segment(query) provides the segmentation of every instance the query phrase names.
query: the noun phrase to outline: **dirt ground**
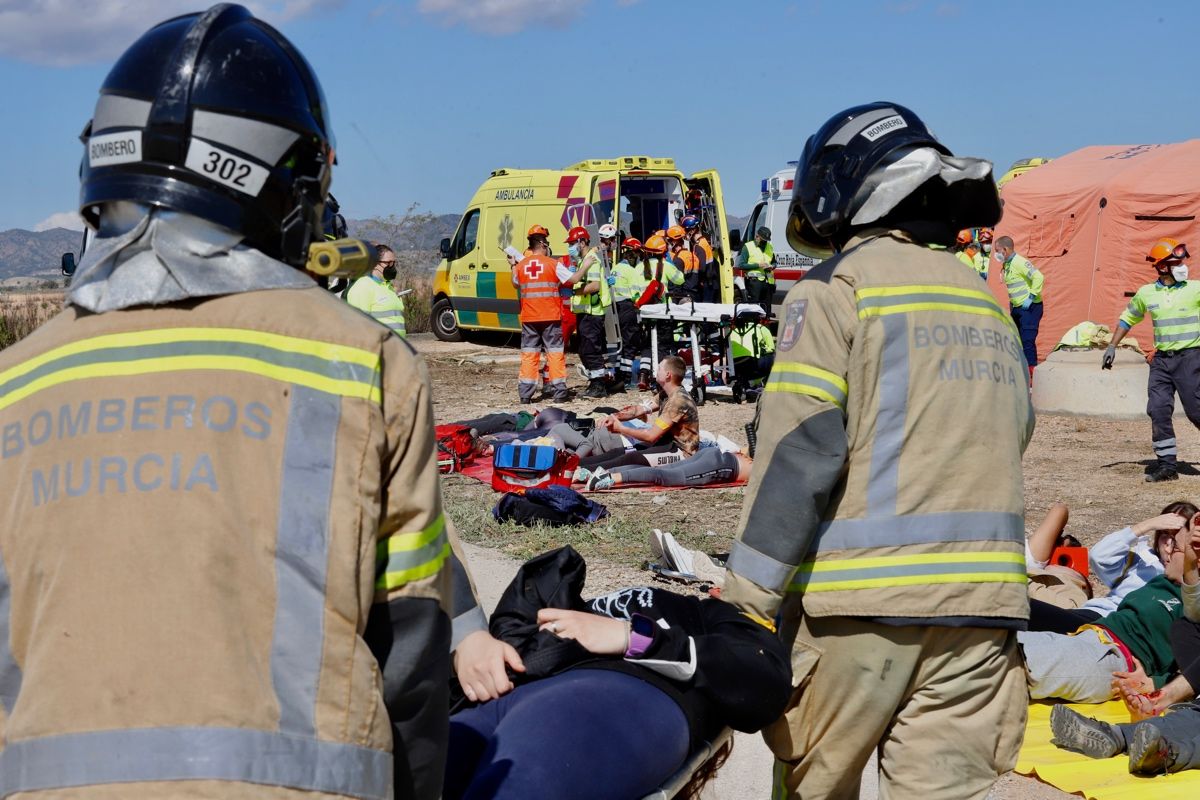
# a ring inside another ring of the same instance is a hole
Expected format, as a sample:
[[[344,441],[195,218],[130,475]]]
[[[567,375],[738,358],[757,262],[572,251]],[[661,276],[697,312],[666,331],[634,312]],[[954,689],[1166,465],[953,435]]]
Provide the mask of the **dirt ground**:
[[[741,510],[742,489],[607,493],[598,498],[609,508],[613,519],[586,529],[531,531],[508,525],[497,525],[489,516],[497,497],[488,486],[450,475],[445,484],[449,510],[465,539],[519,559],[568,542],[589,558],[589,593],[646,582],[649,574],[640,567],[649,556],[645,536],[652,526],[673,532],[685,545],[710,552],[728,552]],[[1111,421],[1090,417],[1039,416],[1036,431],[1023,460],[1027,526],[1030,532],[1053,502],[1067,502],[1072,516],[1067,530],[1088,546],[1111,531],[1152,516],[1173,499],[1195,499],[1200,492],[1200,469],[1183,462],[1180,481],[1156,484],[1145,483],[1143,477],[1151,456],[1149,420]],[[442,343],[426,337],[414,337],[413,343],[425,356],[434,385],[435,416],[439,423],[474,418],[495,410],[516,410],[517,352],[500,339],[484,343]],[[727,399],[712,399],[700,409],[701,427],[744,444],[744,426],[753,419],[754,405],[738,405]],[[1070,797],[1032,779],[1006,775],[991,794],[993,798],[1032,800]],[[1200,431],[1181,418],[1177,428],[1181,458],[1200,457]],[[607,401],[574,400],[563,407],[585,414],[600,405],[620,407],[639,395],[615,395]],[[575,356],[568,355],[570,382],[577,387],[582,383],[574,374]],[[723,797],[756,797],[736,791]]]

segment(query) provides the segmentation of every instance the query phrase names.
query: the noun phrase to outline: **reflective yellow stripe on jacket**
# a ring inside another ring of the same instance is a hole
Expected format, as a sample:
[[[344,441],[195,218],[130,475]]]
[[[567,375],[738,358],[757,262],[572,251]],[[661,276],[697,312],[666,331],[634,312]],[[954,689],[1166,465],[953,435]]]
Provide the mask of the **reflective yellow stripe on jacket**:
[[[872,558],[853,558],[806,563],[801,565],[791,583],[788,591],[819,592],[901,586],[958,583],[1024,583],[1027,579],[1025,562],[1023,553],[989,552],[970,552],[966,553],[932,553]]]
[[[836,374],[810,365],[786,362],[777,362],[774,366],[766,387],[766,392],[785,392],[805,395],[832,403],[844,412],[848,388],[847,382]]]
[[[390,591],[412,581],[427,577],[436,573],[450,555],[451,549],[446,533],[444,515],[439,515],[423,530],[412,532],[398,532],[377,544],[377,574],[376,589],[380,591]]]
[[[985,291],[938,285],[910,285],[899,287],[875,287],[856,290],[859,319],[865,319],[875,316],[937,310],[975,314],[997,318],[1012,326],[1011,317],[1002,311],[991,294]]]
[[[380,401],[380,362],[376,353],[346,346],[253,330],[225,328],[177,328],[97,336],[50,350],[0,374],[0,410],[45,389],[75,380],[179,371],[231,371],[253,374],[335,395]]]

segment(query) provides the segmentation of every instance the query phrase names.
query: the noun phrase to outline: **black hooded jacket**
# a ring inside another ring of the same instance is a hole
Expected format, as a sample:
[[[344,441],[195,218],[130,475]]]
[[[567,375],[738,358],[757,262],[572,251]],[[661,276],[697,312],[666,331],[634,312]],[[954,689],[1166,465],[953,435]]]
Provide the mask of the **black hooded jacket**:
[[[490,622],[491,634],[517,648],[527,672],[510,674],[515,683],[524,683],[572,669],[609,669],[633,675],[659,688],[678,704],[687,717],[693,746],[710,739],[724,726],[750,733],[761,729],[781,716],[791,692],[791,671],[787,649],[773,632],[721,600],[690,597],[651,587],[629,588],[587,601],[580,594],[586,577],[586,563],[569,545],[535,557],[522,566],[500,600]],[[593,655],[577,643],[538,629],[537,611],[547,607],[583,611],[626,620],[636,612],[659,624],[652,644],[639,659]]]

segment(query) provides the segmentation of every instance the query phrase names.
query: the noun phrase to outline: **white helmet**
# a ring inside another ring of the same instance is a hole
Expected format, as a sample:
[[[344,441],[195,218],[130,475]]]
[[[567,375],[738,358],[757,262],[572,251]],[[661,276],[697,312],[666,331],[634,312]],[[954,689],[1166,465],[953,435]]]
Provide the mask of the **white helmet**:
[[[617,229],[611,224],[604,224],[599,227],[598,232],[600,239],[614,239],[617,235]]]

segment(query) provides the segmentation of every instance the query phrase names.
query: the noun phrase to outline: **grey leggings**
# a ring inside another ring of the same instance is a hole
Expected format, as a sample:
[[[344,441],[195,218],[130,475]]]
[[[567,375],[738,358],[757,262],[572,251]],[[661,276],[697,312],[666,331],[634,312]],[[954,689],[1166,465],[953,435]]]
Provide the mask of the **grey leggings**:
[[[631,467],[612,470],[620,474],[623,483],[641,483],[672,487],[687,486],[702,486],[714,483],[729,482],[736,479],[738,472],[738,460],[735,454],[722,452],[719,447],[704,447],[695,455],[674,464],[660,467]]]
[[[590,454],[611,451],[624,451],[626,447],[625,439],[619,434],[614,433],[599,425],[589,434],[585,436],[566,423],[561,423],[552,427],[548,433],[561,439],[568,448],[573,450],[582,457]]]

